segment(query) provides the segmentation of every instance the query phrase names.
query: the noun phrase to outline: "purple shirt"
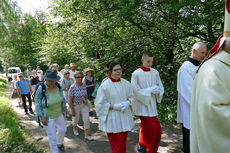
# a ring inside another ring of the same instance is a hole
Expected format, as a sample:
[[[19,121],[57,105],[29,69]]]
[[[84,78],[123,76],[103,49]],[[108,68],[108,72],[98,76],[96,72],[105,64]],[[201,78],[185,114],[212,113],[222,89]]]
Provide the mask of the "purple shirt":
[[[84,103],[85,99],[86,101],[85,96],[87,95],[86,84],[84,84],[81,86],[75,85],[77,84],[72,84],[69,90],[69,96],[73,96],[73,105],[76,105]]]

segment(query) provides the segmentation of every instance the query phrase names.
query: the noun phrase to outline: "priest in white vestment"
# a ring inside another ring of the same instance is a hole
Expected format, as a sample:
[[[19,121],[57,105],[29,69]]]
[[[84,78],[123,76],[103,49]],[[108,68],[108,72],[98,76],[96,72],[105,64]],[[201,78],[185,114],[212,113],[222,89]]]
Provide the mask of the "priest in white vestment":
[[[110,145],[113,153],[126,153],[126,143],[128,132],[134,127],[134,123],[130,106],[131,102],[134,100],[131,85],[127,80],[121,78],[122,70],[120,64],[116,62],[111,62],[109,67],[110,75],[107,80],[103,82],[99,88],[97,94],[95,101],[95,107],[98,119],[99,119],[99,130],[106,132],[109,139]]]
[[[201,66],[195,78],[193,89],[192,97],[191,114],[191,124],[190,149],[191,153],[230,153],[230,0],[227,0],[225,7],[225,17],[224,34],[219,39],[217,43],[210,51],[205,61]]]
[[[164,91],[164,89],[158,71],[152,68],[151,68],[153,61],[153,55],[149,52],[145,52],[142,57],[142,61],[143,65],[139,68],[133,72],[131,80],[132,87],[134,92],[135,100],[132,106],[135,115],[139,116],[141,120],[141,125],[139,135],[139,143],[137,149],[139,152],[156,153],[158,149],[160,143],[161,135],[161,127],[159,122],[157,118],[157,109],[156,102],[160,103],[162,99]]]
[[[195,74],[197,69],[200,64],[200,62],[205,56],[205,54],[207,50],[207,48],[205,44],[201,42],[198,42],[193,45],[191,55],[181,66],[177,74],[177,89],[178,93],[177,114],[177,121],[178,123],[182,123],[183,145],[182,151],[185,153],[189,153],[190,151],[189,143],[190,135],[190,111],[191,99],[193,82]]]

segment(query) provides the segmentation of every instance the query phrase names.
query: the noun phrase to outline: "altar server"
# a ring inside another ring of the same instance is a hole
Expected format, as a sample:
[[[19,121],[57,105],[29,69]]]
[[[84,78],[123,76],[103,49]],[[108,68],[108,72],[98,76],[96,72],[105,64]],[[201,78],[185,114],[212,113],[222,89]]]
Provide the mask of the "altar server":
[[[138,152],[156,153],[158,149],[160,143],[161,135],[161,127],[159,122],[157,118],[157,111],[156,102],[160,103],[162,99],[164,91],[164,89],[160,78],[159,73],[156,69],[151,68],[151,67],[153,63],[153,55],[149,52],[145,52],[143,55],[141,60],[143,64],[142,66],[133,72],[131,80],[132,87],[134,92],[135,100],[133,104],[132,103],[133,110],[136,115],[140,117],[141,123],[139,135],[139,144],[137,148]]]
[[[96,98],[95,103],[96,112],[99,120],[99,129],[107,133],[111,148],[113,153],[126,153],[126,143],[128,132],[133,128],[134,124],[131,110],[130,105],[133,100],[133,96],[130,82],[122,78],[121,79],[122,71],[121,65],[117,62],[112,62],[109,67],[110,75],[107,80],[103,82],[103,84],[99,87]]]

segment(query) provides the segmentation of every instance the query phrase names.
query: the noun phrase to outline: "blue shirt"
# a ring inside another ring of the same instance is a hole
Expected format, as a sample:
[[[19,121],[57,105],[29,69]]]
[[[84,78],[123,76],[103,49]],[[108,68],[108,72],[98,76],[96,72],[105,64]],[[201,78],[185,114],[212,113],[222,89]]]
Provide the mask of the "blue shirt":
[[[17,81],[16,86],[17,87],[19,87],[19,91],[21,95],[25,95],[29,93],[30,93],[29,80],[27,79],[22,80],[24,81]]]

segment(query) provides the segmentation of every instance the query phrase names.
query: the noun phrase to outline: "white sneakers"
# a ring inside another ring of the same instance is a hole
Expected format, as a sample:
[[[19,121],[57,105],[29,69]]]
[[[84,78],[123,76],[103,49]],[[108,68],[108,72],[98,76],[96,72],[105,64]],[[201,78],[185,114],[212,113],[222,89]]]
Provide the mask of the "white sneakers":
[[[90,136],[85,137],[86,140],[92,141],[94,139]]]
[[[73,132],[75,136],[78,136],[79,135],[78,131],[73,129]]]
[[[95,140],[90,136],[86,136],[85,139],[90,141]],[[73,132],[75,136],[78,136],[79,135],[78,131],[73,129]]]

